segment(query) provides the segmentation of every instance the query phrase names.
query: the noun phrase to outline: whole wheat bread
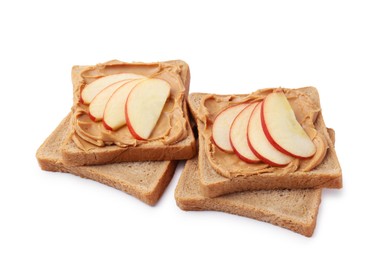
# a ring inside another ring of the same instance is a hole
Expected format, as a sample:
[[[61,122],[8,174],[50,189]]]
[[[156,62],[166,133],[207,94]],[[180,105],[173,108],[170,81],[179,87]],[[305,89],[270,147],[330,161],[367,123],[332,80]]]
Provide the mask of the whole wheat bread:
[[[329,148],[325,157],[322,163],[310,172],[305,172],[297,171],[293,173],[280,174],[268,173],[246,176],[240,176],[230,179],[219,174],[212,168],[206,156],[203,135],[199,134],[199,155],[200,179],[202,191],[205,196],[211,197],[215,197],[240,191],[255,190],[295,189],[316,188],[342,188],[342,175],[340,166],[337,157],[333,142],[330,138],[321,113],[317,119],[317,123],[324,133],[328,143]],[[202,98],[208,94],[196,93],[191,93],[188,98],[188,104],[197,124],[199,132],[204,130],[204,123],[198,119],[198,111]],[[316,89],[312,87],[308,87],[300,89],[309,95],[318,100],[318,94]]]
[[[132,162],[111,164],[95,166],[67,166],[63,163],[61,151],[61,147],[64,140],[70,129],[70,113],[59,125],[38,149],[36,156],[40,166],[43,170],[57,172],[64,172],[73,174],[85,178],[97,181],[125,192],[133,196],[150,205],[155,205],[163,193],[173,176],[177,162],[175,161],[160,161]]]
[[[65,165],[73,166],[94,165],[122,162],[145,161],[155,161],[174,160],[191,159],[196,153],[196,144],[190,124],[187,112],[186,99],[183,103],[184,116],[187,122],[187,138],[177,143],[169,145],[165,145],[160,141],[154,141],[143,144],[139,146],[130,146],[125,148],[114,145],[94,148],[84,151],[76,146],[72,139],[73,132],[72,128],[67,134],[62,146],[62,158]],[[184,95],[187,96],[189,91],[190,77],[190,73],[189,66],[183,61],[179,60],[162,62],[145,64],[146,63],[138,63],[130,64],[128,71],[120,71],[123,72],[130,72],[137,73],[137,69],[141,66],[153,66],[165,64],[171,64],[179,67],[180,71],[180,77],[184,85],[185,91]],[[86,69],[91,66],[74,66],[72,70],[73,88],[74,93],[80,92],[79,85],[82,79],[79,76],[81,71]],[[129,64],[117,61],[107,62],[113,65]],[[78,95],[74,94],[74,104],[79,103]]]
[[[255,191],[250,191],[235,193],[214,198],[210,198],[205,196],[200,186],[198,171],[198,158],[191,159],[193,160],[188,160],[182,173],[175,191],[175,197],[177,204],[181,209],[189,211],[209,210],[220,211],[247,217],[262,221],[271,223],[309,237],[313,234],[315,228],[319,205],[321,201],[321,189],[287,190]]]

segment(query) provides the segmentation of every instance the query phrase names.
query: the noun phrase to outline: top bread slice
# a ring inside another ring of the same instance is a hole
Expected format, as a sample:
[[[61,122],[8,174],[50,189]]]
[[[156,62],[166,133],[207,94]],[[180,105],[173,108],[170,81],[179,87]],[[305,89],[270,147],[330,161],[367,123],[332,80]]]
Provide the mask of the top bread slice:
[[[70,113],[59,125],[40,147],[37,152],[36,156],[40,166],[43,170],[57,172],[64,172],[73,174],[85,178],[97,181],[125,192],[150,205],[155,205],[163,193],[173,176],[177,163],[176,161],[163,161],[131,162],[92,166],[68,166],[63,163],[61,149],[62,144],[71,127],[70,122]]]
[[[314,188],[342,188],[342,175],[341,170],[333,143],[329,136],[321,112],[317,119],[317,123],[323,132],[327,140],[329,148],[323,162],[313,170],[308,172],[297,171],[293,173],[279,174],[271,173],[265,173],[247,176],[238,176],[230,179],[221,175],[214,170],[207,159],[205,148],[203,135],[199,134],[199,168],[201,187],[204,195],[210,197],[214,197],[235,192],[251,190],[297,189]],[[204,123],[198,119],[198,111],[201,101],[206,94],[200,93],[191,93],[188,98],[188,103],[191,111],[197,123],[198,131],[204,131]],[[312,87],[306,87],[299,90],[312,96],[313,99],[319,100],[318,91]],[[230,95],[218,95],[224,97]]]
[[[73,129],[68,132],[62,146],[62,157],[64,165],[74,166],[95,165],[122,162],[145,161],[179,160],[192,158],[196,153],[196,142],[190,124],[187,111],[186,100],[189,91],[190,77],[190,72],[187,63],[179,60],[145,64],[138,63],[131,64],[129,72],[138,73],[136,69],[140,66],[171,64],[177,66],[180,70],[181,79],[184,85],[185,90],[183,104],[183,111],[186,119],[187,137],[179,142],[174,144],[166,145],[159,141],[154,141],[143,144],[139,146],[129,146],[124,148],[115,145],[111,145],[102,147],[96,147],[85,151],[77,147],[72,138],[73,134]],[[74,66],[72,70],[74,93],[78,92],[79,79],[78,75],[82,71],[90,66]],[[118,61],[111,61],[110,64],[122,64]],[[74,104],[79,101],[74,100]]]

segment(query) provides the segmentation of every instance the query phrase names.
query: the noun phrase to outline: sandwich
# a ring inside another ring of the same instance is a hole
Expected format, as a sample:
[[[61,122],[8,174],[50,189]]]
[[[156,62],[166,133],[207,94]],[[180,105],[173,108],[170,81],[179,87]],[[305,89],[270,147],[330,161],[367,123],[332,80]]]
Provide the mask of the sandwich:
[[[296,189],[319,188],[342,188],[342,175],[341,170],[333,143],[329,135],[322,116],[318,92],[313,86],[299,89],[266,89],[257,91],[249,95],[221,95],[194,93],[189,95],[188,103],[198,127],[199,137],[199,177],[203,194],[209,197],[215,197],[236,192],[252,190]]]
[[[185,100],[189,90],[190,74],[188,65],[181,60],[151,63],[127,63],[114,60],[93,66],[73,66],[72,71],[73,93],[73,105],[71,111],[39,148],[36,155],[40,166],[43,170],[65,172],[100,182],[123,191],[150,205],[155,205],[173,176],[178,160],[192,158],[196,152],[195,139],[190,124]]]
[[[72,73],[73,90],[74,94],[71,121],[71,130],[67,135],[61,148],[64,165],[76,166],[105,164],[118,162],[179,160],[192,158],[195,154],[195,141],[187,114],[185,99],[189,90],[190,74],[188,66],[184,61],[173,61],[150,63],[128,63],[117,61],[112,61],[92,66],[73,66]]]
[[[189,95],[188,104],[198,127],[199,147],[198,157],[188,161],[180,178],[175,193],[176,204],[182,209],[188,211],[210,210],[224,212],[247,217],[271,223],[309,237],[314,233],[323,188],[342,188],[341,170],[334,147],[335,137],[334,130],[326,128],[321,112],[319,97],[316,89],[312,87],[298,89],[266,89],[257,91],[249,95],[221,95],[194,93]]]

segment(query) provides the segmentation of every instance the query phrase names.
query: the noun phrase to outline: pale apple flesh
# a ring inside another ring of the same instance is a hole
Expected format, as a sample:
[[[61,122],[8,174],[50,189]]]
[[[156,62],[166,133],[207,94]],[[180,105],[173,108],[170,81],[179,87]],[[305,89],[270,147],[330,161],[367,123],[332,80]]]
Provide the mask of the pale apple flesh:
[[[232,106],[225,109],[218,114],[215,119],[212,128],[212,139],[216,146],[223,151],[233,153],[234,151],[230,139],[230,132],[231,126],[233,122],[236,117],[248,104],[240,104],[238,105]]]
[[[97,94],[103,90],[105,88],[110,85],[119,81],[130,79],[134,79],[145,78],[144,76],[138,74],[130,73],[122,73],[120,74],[115,74],[103,77],[96,80],[88,84],[82,89],[80,97],[80,102],[84,104],[90,104]]]
[[[103,89],[102,91],[98,93],[89,105],[89,115],[92,120],[98,122],[96,121],[101,121],[103,118],[106,105],[113,93],[127,82],[131,80],[124,80],[112,84]]]
[[[237,115],[232,124],[230,131],[230,141],[234,151],[239,158],[244,161],[248,163],[259,163],[260,159],[255,155],[248,144],[247,139],[247,135],[248,123],[252,113],[257,104],[258,103],[252,103],[247,106]]]
[[[127,125],[129,130],[133,136],[135,138],[139,140],[145,140],[149,138],[160,116],[164,106],[170,94],[171,88],[170,84],[164,80],[153,78],[138,83],[132,90],[128,96],[125,113]]]
[[[271,144],[280,151],[291,156],[302,158],[308,158],[314,155],[316,151],[316,148],[310,137],[307,134],[297,120],[293,110],[285,95],[282,91],[274,92],[270,94],[264,99],[261,114],[261,119],[265,135]]]
[[[127,82],[114,91],[109,99],[106,104],[104,109],[103,120],[104,127],[109,130],[116,130],[127,124],[126,123],[125,111],[126,109],[126,102],[129,94],[136,85],[144,79],[137,79],[135,80],[131,80]]]
[[[260,102],[254,109],[250,118],[248,126],[247,137],[248,143],[250,147],[256,156],[262,161],[272,166],[285,166],[293,160],[293,157],[287,155],[279,151],[270,143],[265,134],[262,126],[261,117],[261,111],[263,103],[264,102]]]

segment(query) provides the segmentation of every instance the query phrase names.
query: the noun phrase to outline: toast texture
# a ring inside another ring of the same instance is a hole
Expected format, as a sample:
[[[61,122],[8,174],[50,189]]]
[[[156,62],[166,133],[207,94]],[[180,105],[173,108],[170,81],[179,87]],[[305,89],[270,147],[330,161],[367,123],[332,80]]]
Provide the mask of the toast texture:
[[[185,91],[183,99],[183,111],[186,122],[187,137],[179,142],[165,145],[160,141],[153,141],[136,146],[120,147],[115,145],[111,145],[102,147],[94,147],[87,150],[80,149],[74,142],[72,138],[74,133],[72,128],[67,134],[61,149],[62,153],[62,158],[64,165],[75,166],[109,164],[121,162],[148,161],[159,161],[176,160],[191,159],[196,153],[196,142],[191,128],[187,111],[186,98],[189,92],[190,76],[189,66],[184,62],[179,60],[156,63],[159,64],[171,64],[177,66],[180,70],[180,77],[184,85]],[[81,80],[78,75],[83,70],[87,69],[90,66],[74,66],[72,70],[73,87],[74,95],[74,104],[78,102],[76,93],[79,92],[79,83]],[[136,66],[155,66],[154,63],[150,64],[135,63],[137,64],[129,66],[129,72],[137,73]],[[112,61],[114,65],[123,63],[117,61]]]
[[[215,197],[236,192],[252,190],[267,190],[290,189],[325,188],[342,188],[342,175],[341,170],[333,143],[329,135],[321,113],[320,113],[317,119],[316,123],[323,133],[326,138],[329,147],[326,155],[322,163],[314,169],[308,172],[295,171],[294,173],[279,174],[271,173],[265,173],[247,176],[237,176],[233,178],[224,177],[215,171],[209,162],[206,154],[203,135],[199,134],[199,173],[202,191],[205,196],[211,197]],[[205,130],[204,123],[198,119],[198,111],[201,101],[206,94],[198,93],[189,94],[188,100],[188,104],[197,124],[199,133]],[[300,90],[315,99],[319,101],[318,91],[312,87],[307,87]],[[218,95],[224,97],[229,95]]]
[[[44,142],[37,151],[36,156],[41,169],[46,171],[70,173],[74,175],[93,180],[107,185],[127,193],[135,197],[149,205],[155,205],[163,193],[173,176],[177,163],[176,161],[131,162],[111,164],[95,166],[66,166],[62,159],[61,146],[70,130],[70,113],[58,126]]]
[[[266,222],[288,229],[308,237],[312,236],[315,228],[319,206],[321,201],[321,189],[285,190],[253,191],[240,192],[213,198],[206,197],[200,186],[198,172],[198,160],[197,157],[191,160],[188,160],[182,173],[175,191],[175,197],[177,205],[182,209],[188,211],[195,211],[206,210],[219,211],[247,217]]]

